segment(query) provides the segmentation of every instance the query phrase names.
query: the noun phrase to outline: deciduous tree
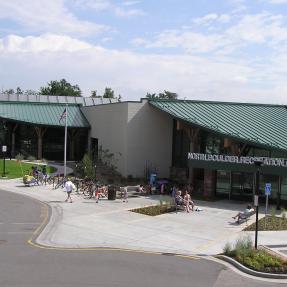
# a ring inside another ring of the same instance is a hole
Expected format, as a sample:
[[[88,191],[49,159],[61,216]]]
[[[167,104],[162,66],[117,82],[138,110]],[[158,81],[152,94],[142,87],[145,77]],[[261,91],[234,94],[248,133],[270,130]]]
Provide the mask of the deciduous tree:
[[[81,96],[81,91],[78,85],[72,85],[64,79],[62,79],[59,81],[55,80],[48,83],[46,87],[41,87],[40,89],[40,93],[43,95],[49,95],[68,96],[72,96],[77,97]]]

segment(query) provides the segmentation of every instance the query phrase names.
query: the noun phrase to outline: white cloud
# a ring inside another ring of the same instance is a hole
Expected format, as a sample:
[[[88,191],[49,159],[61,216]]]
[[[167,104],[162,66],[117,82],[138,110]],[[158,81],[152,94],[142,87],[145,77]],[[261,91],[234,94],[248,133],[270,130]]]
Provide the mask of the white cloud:
[[[139,9],[135,9],[127,8],[128,7],[136,4],[140,2],[136,1],[131,1],[123,2],[122,5],[117,5],[108,0],[73,0],[74,4],[78,7],[82,9],[92,9],[99,12],[100,11],[109,11],[119,17],[125,17],[142,16],[146,14],[143,11]]]
[[[272,41],[277,43],[287,40],[287,28],[284,24],[284,17],[281,15],[274,15],[267,13],[260,13],[262,14],[251,15],[247,15],[243,17],[237,24],[227,30],[225,34],[230,37],[231,37],[236,41],[243,41],[246,43],[265,43],[269,44],[271,40]]]
[[[66,36],[45,35],[37,37],[22,37],[10,36],[0,41],[0,67],[6,67],[0,70],[0,88],[14,88],[19,85],[22,89],[37,89],[51,80],[64,78],[73,84],[79,84],[85,95],[89,95],[90,91],[97,89],[101,94],[106,86],[112,87],[116,94],[120,93],[124,100],[135,100],[145,96],[147,91],[154,92],[160,92],[166,90],[177,92],[181,98],[210,100],[260,102],[278,102],[287,101],[285,83],[286,74],[285,60],[276,58],[270,64],[263,67],[255,67],[238,59],[212,59],[187,55],[178,56],[172,55],[141,54],[125,51],[110,50],[88,44]],[[62,44],[56,49],[52,46],[56,41]],[[75,46],[75,50],[70,50],[69,46]]]
[[[65,33],[74,35],[78,34],[84,36],[100,32],[106,30],[106,26],[87,21],[80,20],[66,8],[64,0],[54,0],[44,1],[24,0],[26,1],[18,0],[0,0],[0,19],[10,20],[21,25],[21,30],[32,32],[49,33]]]
[[[146,45],[146,47],[151,48],[163,48],[161,47],[170,48],[183,48],[187,52],[194,53],[192,52],[199,53],[205,53],[212,52],[225,45],[225,39],[221,36],[216,34],[208,35],[192,32],[182,32],[174,30],[175,31],[166,31],[160,34],[157,38],[155,42],[152,42]]]
[[[142,1],[125,1],[121,4],[124,6],[132,6],[140,3]]]
[[[145,14],[142,10],[138,9],[127,9],[120,7],[116,7],[114,10],[115,15],[119,17],[125,17],[140,16],[144,16]]]
[[[282,15],[275,15],[265,12],[263,13],[237,16],[232,25],[222,27],[214,25],[219,22],[222,15],[213,14],[209,14],[201,18],[194,19],[194,23],[208,28],[203,31],[196,31],[195,27],[183,27],[177,30],[167,30],[160,33],[152,40],[143,39],[139,42],[136,38],[133,42],[143,44],[148,48],[170,48],[181,49],[187,53],[211,53],[229,55],[233,55],[238,52],[243,48],[249,48],[253,45],[259,45],[263,49],[270,48],[276,51],[287,52],[287,34],[286,17]],[[207,26],[211,26],[215,29],[210,30]]]
[[[102,11],[109,10],[113,8],[113,4],[110,1],[106,0],[73,0],[74,4],[79,8],[88,8],[92,9],[96,11]]]
[[[269,3],[274,4],[286,4],[287,2],[287,0],[268,0]]]
[[[15,35],[11,35],[4,38],[0,40],[0,51],[5,52],[26,52],[30,53],[45,52],[45,51],[52,52],[59,52],[57,51],[66,52],[73,52],[81,50],[88,49],[92,47],[91,45],[87,43],[67,36],[61,35],[46,34],[39,37],[27,36],[29,37],[20,37]]]
[[[206,25],[206,26],[210,25],[214,22],[225,23],[229,22],[231,18],[230,15],[226,14],[223,14],[219,15],[215,13],[210,13],[212,14],[208,14],[202,17],[197,18],[193,19],[193,23],[197,25]]]

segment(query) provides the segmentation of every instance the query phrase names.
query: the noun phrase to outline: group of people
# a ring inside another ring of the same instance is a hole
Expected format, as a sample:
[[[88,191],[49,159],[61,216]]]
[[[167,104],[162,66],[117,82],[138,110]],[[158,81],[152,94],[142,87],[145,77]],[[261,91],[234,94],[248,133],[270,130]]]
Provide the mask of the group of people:
[[[99,199],[104,197],[104,198],[108,197],[108,186],[106,185],[94,185],[94,184],[89,187],[89,198],[91,198],[94,196],[96,200],[96,203],[98,203]],[[71,196],[72,191],[75,190],[76,190],[76,186],[74,184],[71,180],[71,178],[67,178],[67,180],[64,185],[65,189],[67,193],[67,197],[65,201],[66,202],[73,202]],[[128,202],[127,197],[127,189],[125,194],[125,191],[124,194],[124,201]]]
[[[193,201],[191,200],[191,196],[186,189],[183,193],[179,190],[177,190],[175,194],[175,202],[177,205],[184,206],[186,211],[189,213],[190,211],[194,211],[195,205]]]
[[[172,197],[174,197],[176,204],[184,207],[187,213],[194,210],[199,211],[202,209],[196,208],[194,202],[191,198],[191,194],[192,188],[189,184],[185,189],[183,193],[174,186],[172,189]],[[254,209],[251,205],[247,205],[246,209],[242,212],[238,212],[235,216],[231,217],[239,223],[241,219],[248,217],[250,214],[254,213]],[[73,203],[71,196],[72,191],[76,189],[76,187],[73,183],[69,177],[65,183],[65,189],[67,193],[67,197],[65,201]],[[101,186],[96,186],[94,191],[96,200],[97,204],[99,199],[102,196],[107,196],[108,191],[108,187],[104,185],[99,185]],[[128,202],[128,191],[126,186],[121,191],[121,195],[123,202]],[[144,194],[144,189],[143,185],[139,185],[139,192]]]
[[[29,175],[34,177],[34,178],[37,182],[38,184],[40,180],[41,183],[43,183],[43,180],[44,182],[46,178],[47,180],[47,170],[45,165],[44,164],[40,170],[38,167],[39,166],[32,166]]]

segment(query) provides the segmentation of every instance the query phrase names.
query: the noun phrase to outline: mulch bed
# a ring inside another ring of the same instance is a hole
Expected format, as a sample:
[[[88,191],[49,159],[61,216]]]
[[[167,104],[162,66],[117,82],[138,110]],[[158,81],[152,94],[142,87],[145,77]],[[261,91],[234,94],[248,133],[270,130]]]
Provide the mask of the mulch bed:
[[[258,230],[261,231],[274,231],[287,230],[287,221],[285,218],[273,216],[266,216],[258,221]],[[255,231],[255,222],[244,229],[244,231]]]
[[[159,205],[144,207],[130,210],[130,211],[142,214],[151,216],[155,216],[171,212],[175,212],[176,211],[175,206],[167,205],[166,205],[162,204],[164,205]]]

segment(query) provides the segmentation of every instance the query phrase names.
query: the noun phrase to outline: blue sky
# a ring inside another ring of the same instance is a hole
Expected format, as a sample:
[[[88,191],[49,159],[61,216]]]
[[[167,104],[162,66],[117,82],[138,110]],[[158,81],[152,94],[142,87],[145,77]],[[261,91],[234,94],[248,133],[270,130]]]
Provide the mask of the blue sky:
[[[91,90],[97,90],[100,95],[106,87],[111,87],[126,100],[136,100],[145,96],[147,92],[160,92],[167,90],[178,93],[180,98],[208,100],[278,103],[287,103],[287,88],[285,83],[287,74],[287,0],[152,0],[51,0],[47,1],[25,0],[0,0],[0,79],[1,89],[15,88],[19,86],[23,89],[38,89],[49,81],[64,78],[74,84],[78,84],[85,96],[89,96]]]

